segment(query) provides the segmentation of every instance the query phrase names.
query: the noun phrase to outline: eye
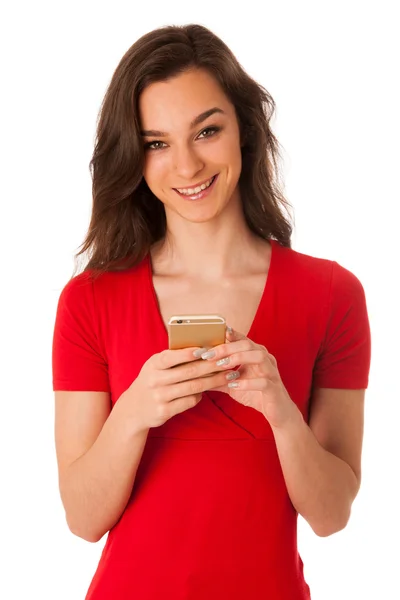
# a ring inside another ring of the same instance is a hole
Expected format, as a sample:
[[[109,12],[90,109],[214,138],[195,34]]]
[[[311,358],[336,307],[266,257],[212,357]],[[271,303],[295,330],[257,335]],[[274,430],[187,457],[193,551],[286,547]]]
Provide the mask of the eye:
[[[204,137],[210,137],[219,131],[220,131],[220,128],[215,126],[211,126],[206,128],[201,132],[200,136],[201,135],[205,132],[210,131],[208,132],[212,132],[211,135],[207,135]]]
[[[217,133],[222,129],[216,126],[210,126],[201,131],[199,135],[200,139],[204,139],[204,137],[211,137]],[[163,149],[166,143],[156,140],[151,142],[147,142],[144,146],[144,150],[150,150],[155,151]],[[203,136],[206,132],[210,132],[208,134]]]
[[[160,147],[155,147],[156,144],[163,144],[163,142],[159,141],[153,141],[145,144],[144,147],[145,150],[149,149],[152,150],[158,150],[162,148]]]

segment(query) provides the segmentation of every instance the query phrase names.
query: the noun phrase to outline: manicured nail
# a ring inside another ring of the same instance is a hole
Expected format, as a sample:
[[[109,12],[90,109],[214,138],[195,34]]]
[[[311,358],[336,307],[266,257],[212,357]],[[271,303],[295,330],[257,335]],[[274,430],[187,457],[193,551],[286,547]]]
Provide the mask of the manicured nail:
[[[233,332],[233,331],[232,327],[228,326],[227,327],[227,332],[230,334],[234,333]]]
[[[197,358],[200,358],[205,351],[207,351],[207,348],[199,348],[193,352],[193,356]]]
[[[208,359],[215,357],[215,353],[216,354],[214,350],[211,350],[206,352],[202,354],[201,353],[201,358],[205,360]]]
[[[229,380],[234,380],[241,376],[239,371],[233,371],[228,373],[227,372],[226,378],[229,382]]]
[[[226,358],[218,360],[216,363],[217,366],[223,366],[229,363],[231,358],[227,357]]]
[[[237,388],[239,387],[239,383],[237,382],[230,382],[227,387],[230,388]]]

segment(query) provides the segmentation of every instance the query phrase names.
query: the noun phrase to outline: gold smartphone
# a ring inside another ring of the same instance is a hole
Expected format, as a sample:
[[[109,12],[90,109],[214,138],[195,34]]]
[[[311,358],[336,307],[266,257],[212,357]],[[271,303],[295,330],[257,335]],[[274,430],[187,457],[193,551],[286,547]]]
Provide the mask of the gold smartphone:
[[[175,315],[170,318],[168,322],[169,349],[179,349],[198,346],[204,348],[210,348],[225,343],[226,333],[226,322],[224,318],[219,315],[208,314],[206,315]]]

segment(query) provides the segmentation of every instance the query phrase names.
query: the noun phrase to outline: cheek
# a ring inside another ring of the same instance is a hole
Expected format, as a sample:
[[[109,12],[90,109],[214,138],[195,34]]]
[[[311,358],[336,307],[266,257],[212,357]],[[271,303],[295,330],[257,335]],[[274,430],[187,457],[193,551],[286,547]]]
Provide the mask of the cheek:
[[[146,182],[150,189],[157,188],[161,187],[169,171],[167,161],[160,156],[149,156],[145,161],[143,172],[143,176]]]
[[[232,184],[236,184],[241,172],[242,166],[242,158],[240,148],[236,148],[236,146],[231,146],[229,150],[229,154],[227,154],[227,160],[229,164],[230,172],[230,177],[232,181]]]
[[[237,168],[241,166],[241,150],[240,145],[236,136],[232,135],[226,138],[220,148],[220,152],[221,162],[225,162],[227,164],[236,171]]]

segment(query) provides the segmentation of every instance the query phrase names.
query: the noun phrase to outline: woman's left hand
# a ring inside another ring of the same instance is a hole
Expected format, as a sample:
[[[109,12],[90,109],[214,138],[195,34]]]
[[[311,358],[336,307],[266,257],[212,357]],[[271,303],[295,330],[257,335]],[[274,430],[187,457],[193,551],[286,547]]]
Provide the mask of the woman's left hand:
[[[227,343],[214,347],[215,356],[205,359],[216,363],[223,359],[227,359],[227,363],[216,365],[220,369],[231,370],[239,366],[240,377],[214,390],[227,393],[235,400],[245,406],[251,407],[262,413],[272,426],[279,428],[283,426],[298,413],[298,409],[290,397],[281,379],[275,357],[263,346],[255,343],[245,336],[233,330],[228,329],[226,338]]]

